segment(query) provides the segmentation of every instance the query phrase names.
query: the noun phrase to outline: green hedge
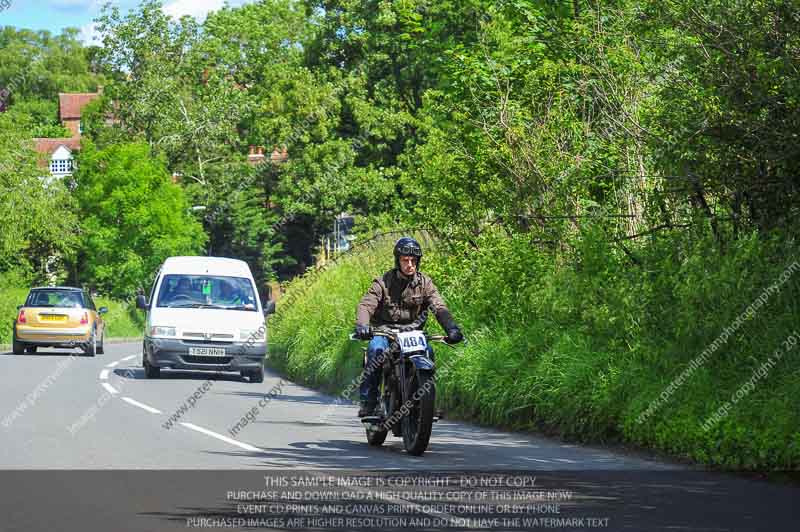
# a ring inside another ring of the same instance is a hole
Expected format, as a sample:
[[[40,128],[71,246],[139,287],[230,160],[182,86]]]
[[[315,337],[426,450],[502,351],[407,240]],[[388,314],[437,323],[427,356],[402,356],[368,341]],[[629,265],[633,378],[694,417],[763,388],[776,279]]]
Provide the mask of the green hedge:
[[[664,235],[633,248],[634,258],[602,240],[589,226],[573,248],[555,255],[532,247],[524,238],[485,234],[473,247],[426,254],[422,269],[431,274],[472,342],[458,349],[438,348],[437,363],[449,369],[440,377],[437,398],[449,414],[501,427],[542,430],[580,441],[625,441],[701,462],[736,469],[797,469],[800,461],[800,348],[791,349],[716,423],[705,429],[703,423],[742,387],[793,331],[800,331],[800,265],[752,316],[736,325],[736,318],[794,262],[795,251],[753,238],[743,238],[719,251],[711,240],[698,235],[690,245],[679,244],[687,239]],[[375,276],[391,266],[391,243],[387,240],[348,255],[323,272],[311,272],[291,285],[270,326],[271,363],[295,379],[332,391],[344,390],[360,371],[359,345],[346,339],[352,329],[357,302]],[[649,415],[642,414],[727,328],[733,333],[686,376]]]

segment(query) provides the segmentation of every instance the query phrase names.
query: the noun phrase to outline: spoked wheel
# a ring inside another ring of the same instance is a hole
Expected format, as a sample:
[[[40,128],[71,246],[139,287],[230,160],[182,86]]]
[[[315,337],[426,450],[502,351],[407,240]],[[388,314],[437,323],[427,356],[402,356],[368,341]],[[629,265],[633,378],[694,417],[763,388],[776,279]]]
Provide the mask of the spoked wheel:
[[[402,418],[402,432],[405,449],[410,454],[416,456],[422,455],[427,448],[431,436],[435,405],[435,382],[431,372],[414,368],[410,378],[408,390],[408,399],[409,413]]]
[[[387,400],[381,390],[381,399],[379,403],[380,405],[381,416],[384,421],[378,424],[367,424],[365,429],[368,443],[373,446],[379,446],[383,444],[387,436],[388,432],[385,426],[385,421],[389,411],[390,411],[387,404]]]
[[[403,405],[400,392],[397,386],[393,386],[389,396],[388,405],[392,405],[391,407],[387,406],[387,412],[391,411],[394,415]],[[398,419],[394,419],[392,424],[387,427],[392,433],[394,437],[402,437],[402,422]]]

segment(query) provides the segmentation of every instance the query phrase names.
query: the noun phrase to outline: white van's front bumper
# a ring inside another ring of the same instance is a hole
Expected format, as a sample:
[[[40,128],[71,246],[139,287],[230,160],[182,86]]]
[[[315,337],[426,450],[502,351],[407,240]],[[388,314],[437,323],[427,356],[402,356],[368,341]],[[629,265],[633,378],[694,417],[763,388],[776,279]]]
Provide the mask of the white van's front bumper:
[[[144,341],[144,354],[147,358],[148,363],[152,366],[161,368],[236,371],[250,370],[261,368],[266,354],[266,343],[232,342],[219,342],[209,343],[178,339],[150,338],[146,337]],[[190,348],[217,348],[226,350],[224,356],[204,356],[190,353]]]

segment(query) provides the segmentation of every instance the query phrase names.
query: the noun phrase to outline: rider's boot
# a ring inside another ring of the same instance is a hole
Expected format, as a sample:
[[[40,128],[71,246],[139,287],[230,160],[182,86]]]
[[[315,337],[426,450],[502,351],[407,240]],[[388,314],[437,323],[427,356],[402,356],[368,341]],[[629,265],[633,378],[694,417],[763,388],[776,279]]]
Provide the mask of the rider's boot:
[[[377,405],[377,400],[367,400],[365,401],[361,401],[360,408],[358,412],[357,416],[361,418],[373,415],[376,409]]]

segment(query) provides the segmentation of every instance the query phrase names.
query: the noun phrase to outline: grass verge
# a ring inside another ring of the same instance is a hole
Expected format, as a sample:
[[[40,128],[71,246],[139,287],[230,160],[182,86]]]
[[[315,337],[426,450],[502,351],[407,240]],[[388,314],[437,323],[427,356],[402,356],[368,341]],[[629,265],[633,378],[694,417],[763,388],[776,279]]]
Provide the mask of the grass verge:
[[[574,440],[598,442],[623,441],[721,468],[797,470],[800,466],[800,346],[790,340],[800,338],[800,267],[795,250],[754,238],[743,238],[721,251],[702,235],[686,246],[666,235],[633,248],[637,262],[587,229],[572,249],[560,254],[545,253],[520,238],[486,234],[469,247],[427,252],[421,268],[433,277],[471,341],[467,347],[437,349],[437,366],[449,369],[438,378],[437,399],[450,415],[502,427],[543,430]],[[360,345],[347,339],[354,322],[356,304],[374,277],[391,267],[391,241],[387,239],[358,249],[323,271],[314,271],[292,283],[270,326],[270,363],[294,379],[329,391],[342,392],[357,375],[361,366]]]

